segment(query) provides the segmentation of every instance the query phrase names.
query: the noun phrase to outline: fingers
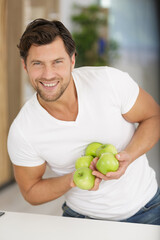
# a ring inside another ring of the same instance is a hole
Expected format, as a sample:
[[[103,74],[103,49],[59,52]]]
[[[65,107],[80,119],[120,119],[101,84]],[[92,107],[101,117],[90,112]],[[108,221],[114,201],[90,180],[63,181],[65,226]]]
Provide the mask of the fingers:
[[[116,154],[115,158],[116,156],[117,160],[122,161],[127,161],[129,165],[132,161],[131,156],[125,151],[121,151],[123,152],[118,152],[120,153]]]
[[[126,168],[122,167],[121,169],[121,167],[115,172],[108,172],[106,175],[106,180],[119,179],[123,174],[124,176],[124,174],[126,170]]]
[[[105,180],[118,179],[123,175],[124,175],[125,172],[129,164],[128,161],[127,161],[123,159],[124,160],[119,160],[119,167],[117,171],[115,172],[109,172],[106,174],[106,178],[108,178]]]
[[[105,180],[109,180],[105,178],[108,178],[103,174],[98,171],[94,170],[92,173],[92,175],[93,175],[98,178],[102,180],[102,179]]]
[[[73,171],[70,175],[70,186],[71,188],[76,187],[75,182],[74,184],[73,177],[74,173]]]
[[[96,171],[96,164],[98,160],[98,157],[95,157],[92,161],[89,168],[94,171],[95,169]]]
[[[77,186],[75,184],[73,181],[72,181],[70,185],[72,188]]]
[[[94,187],[91,189],[89,190],[91,191],[95,191],[99,189],[99,185],[102,180],[103,179],[96,178],[95,181]]]
[[[109,172],[105,175],[97,171],[93,171],[92,174],[98,178],[102,180],[108,181],[106,180],[116,179],[120,177],[120,172],[118,175],[117,172]]]
[[[125,170],[123,169],[119,169],[121,170],[117,170],[116,172],[109,172],[105,175],[97,171],[93,171],[92,174],[98,178],[102,180],[108,181],[107,180],[117,179],[121,177],[125,172]]]

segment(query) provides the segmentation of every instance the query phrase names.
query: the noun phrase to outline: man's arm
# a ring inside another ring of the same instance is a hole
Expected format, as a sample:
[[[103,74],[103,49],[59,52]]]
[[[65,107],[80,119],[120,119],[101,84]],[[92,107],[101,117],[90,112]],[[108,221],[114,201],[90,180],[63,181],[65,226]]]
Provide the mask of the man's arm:
[[[22,194],[26,201],[33,205],[36,205],[51,201],[61,196],[71,189],[71,182],[73,173],[65,175],[61,177],[57,177],[45,179],[43,179],[43,177],[46,167],[46,163],[42,164],[42,165],[34,167],[23,167],[14,165],[14,170],[15,178],[20,188]]]
[[[147,92],[140,88],[139,96],[138,97],[136,102],[130,111],[123,115],[124,118],[129,122],[135,123],[139,123],[139,126],[138,126],[134,135],[129,143],[125,149],[121,152],[116,155],[117,159],[118,159],[120,164],[119,168],[117,172],[111,172],[106,174],[106,176],[96,171],[95,165],[98,159],[96,157],[92,163],[90,167],[93,171],[94,170],[93,174],[96,176],[105,180],[113,179],[117,179],[121,177],[125,172],[129,164],[131,163],[137,158],[143,154],[147,152],[156,144],[159,139],[160,133],[160,110],[159,106],[154,100]]]

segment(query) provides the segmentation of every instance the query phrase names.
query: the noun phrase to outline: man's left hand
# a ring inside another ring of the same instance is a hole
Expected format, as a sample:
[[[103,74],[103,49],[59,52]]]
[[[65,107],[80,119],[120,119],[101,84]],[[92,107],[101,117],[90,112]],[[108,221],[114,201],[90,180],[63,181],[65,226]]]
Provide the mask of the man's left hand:
[[[123,152],[119,152],[116,156],[116,157],[119,162],[119,167],[117,171],[115,172],[109,172],[105,175],[99,172],[99,170],[98,172],[96,168],[96,164],[98,160],[98,158],[97,157],[93,159],[92,163],[91,161],[90,169],[94,170],[93,171],[92,174],[96,176],[98,178],[105,180],[119,179],[125,172],[127,168],[132,161],[131,156],[125,151],[121,151]]]

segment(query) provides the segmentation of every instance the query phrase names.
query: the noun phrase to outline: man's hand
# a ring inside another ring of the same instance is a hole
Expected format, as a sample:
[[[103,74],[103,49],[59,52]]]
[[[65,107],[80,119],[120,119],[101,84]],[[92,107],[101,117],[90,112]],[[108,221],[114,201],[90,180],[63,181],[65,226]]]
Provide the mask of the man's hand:
[[[90,169],[94,170],[93,171],[92,174],[96,176],[98,178],[102,180],[102,179],[105,180],[119,179],[125,172],[128,166],[132,161],[131,157],[130,156],[126,151],[123,151],[119,153],[116,156],[116,157],[119,162],[119,167],[117,171],[115,172],[109,172],[105,175],[99,172],[99,170],[98,172],[96,168],[96,164],[98,160],[98,158],[97,157],[93,159],[92,163],[91,161]]]

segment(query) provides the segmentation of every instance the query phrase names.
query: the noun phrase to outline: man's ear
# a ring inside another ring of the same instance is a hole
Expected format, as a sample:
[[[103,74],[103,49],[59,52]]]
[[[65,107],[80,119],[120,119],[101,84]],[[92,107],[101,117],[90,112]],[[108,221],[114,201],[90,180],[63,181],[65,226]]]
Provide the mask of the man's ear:
[[[72,67],[72,71],[74,69],[76,58],[75,57],[75,53],[74,53],[71,58]]]
[[[22,65],[25,71],[27,72],[27,67],[25,62],[23,58],[22,61],[21,59]]]

